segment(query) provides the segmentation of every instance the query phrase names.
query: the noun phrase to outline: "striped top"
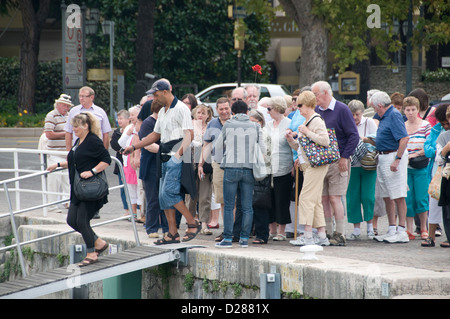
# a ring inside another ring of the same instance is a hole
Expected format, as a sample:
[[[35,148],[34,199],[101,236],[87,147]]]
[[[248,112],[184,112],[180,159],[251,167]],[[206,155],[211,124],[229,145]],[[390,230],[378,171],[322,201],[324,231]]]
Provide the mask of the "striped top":
[[[430,123],[427,121],[423,120],[418,130],[414,133],[409,135],[409,140],[407,146],[408,154],[413,154],[417,152],[418,152],[424,148],[424,144],[426,140],[430,133],[431,127]]]
[[[45,119],[44,132],[48,132],[63,133],[65,132],[65,126],[68,116],[69,115],[62,115],[55,109],[48,113]],[[66,151],[65,138],[54,140],[47,140],[47,149],[55,151]]]

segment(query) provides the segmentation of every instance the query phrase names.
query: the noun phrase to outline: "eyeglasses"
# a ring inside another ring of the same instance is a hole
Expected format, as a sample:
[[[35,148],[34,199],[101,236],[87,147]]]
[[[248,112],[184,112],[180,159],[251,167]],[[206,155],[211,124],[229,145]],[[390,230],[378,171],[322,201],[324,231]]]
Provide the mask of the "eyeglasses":
[[[232,101],[235,101],[233,102],[238,101],[243,101],[243,99],[241,98],[232,98]]]
[[[92,96],[90,95],[79,95],[79,98],[86,98]]]

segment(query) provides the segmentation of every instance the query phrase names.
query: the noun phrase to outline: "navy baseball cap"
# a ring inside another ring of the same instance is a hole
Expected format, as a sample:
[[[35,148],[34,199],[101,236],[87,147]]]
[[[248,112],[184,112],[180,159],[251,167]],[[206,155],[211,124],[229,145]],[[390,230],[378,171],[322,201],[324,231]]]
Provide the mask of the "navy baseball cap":
[[[150,90],[145,93],[148,95],[152,95],[157,91],[169,90],[170,92],[170,84],[165,80],[161,79],[154,82]]]

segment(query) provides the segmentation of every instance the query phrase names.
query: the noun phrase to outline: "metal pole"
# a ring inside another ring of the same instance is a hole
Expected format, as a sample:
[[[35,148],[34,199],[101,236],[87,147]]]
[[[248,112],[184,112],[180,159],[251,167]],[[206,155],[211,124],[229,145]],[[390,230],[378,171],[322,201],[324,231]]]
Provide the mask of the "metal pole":
[[[110,116],[113,117],[114,113],[114,104],[113,97],[114,99],[113,88],[113,58],[114,38],[114,22],[112,21],[111,20],[109,24],[110,28]]]
[[[412,30],[412,21],[413,7],[412,0],[410,0],[409,8],[408,13],[408,19],[407,24],[408,22],[407,37],[406,59],[406,94],[407,96],[412,89],[412,50],[411,46]]]
[[[11,224],[13,232],[16,242],[17,253],[18,253],[20,263],[22,272],[23,273],[23,277],[27,277],[27,273],[26,271],[24,259],[21,248],[20,244],[20,240],[18,234],[13,211],[8,189],[7,184],[4,184],[4,188],[6,196],[8,203],[9,210],[10,212]]]

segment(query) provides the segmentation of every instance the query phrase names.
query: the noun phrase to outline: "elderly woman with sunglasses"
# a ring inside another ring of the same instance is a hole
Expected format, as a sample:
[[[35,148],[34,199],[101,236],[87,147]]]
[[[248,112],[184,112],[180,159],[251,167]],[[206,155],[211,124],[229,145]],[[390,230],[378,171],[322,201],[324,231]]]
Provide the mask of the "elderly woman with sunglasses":
[[[303,185],[299,200],[299,223],[304,225],[304,235],[289,243],[300,246],[318,244],[316,245],[326,246],[330,245],[325,230],[326,225],[323,208],[322,201],[323,182],[328,170],[328,165],[324,165],[316,167],[312,167],[297,140],[293,132],[289,131],[285,134],[291,148],[298,151],[301,170],[303,171]],[[329,146],[330,142],[325,122],[315,111],[316,101],[315,95],[309,91],[305,91],[300,94],[297,99],[297,103],[301,114],[305,119],[305,124],[300,125],[298,129],[300,135],[306,136],[316,143],[325,146]],[[318,236],[313,238],[312,228],[317,228]]]

